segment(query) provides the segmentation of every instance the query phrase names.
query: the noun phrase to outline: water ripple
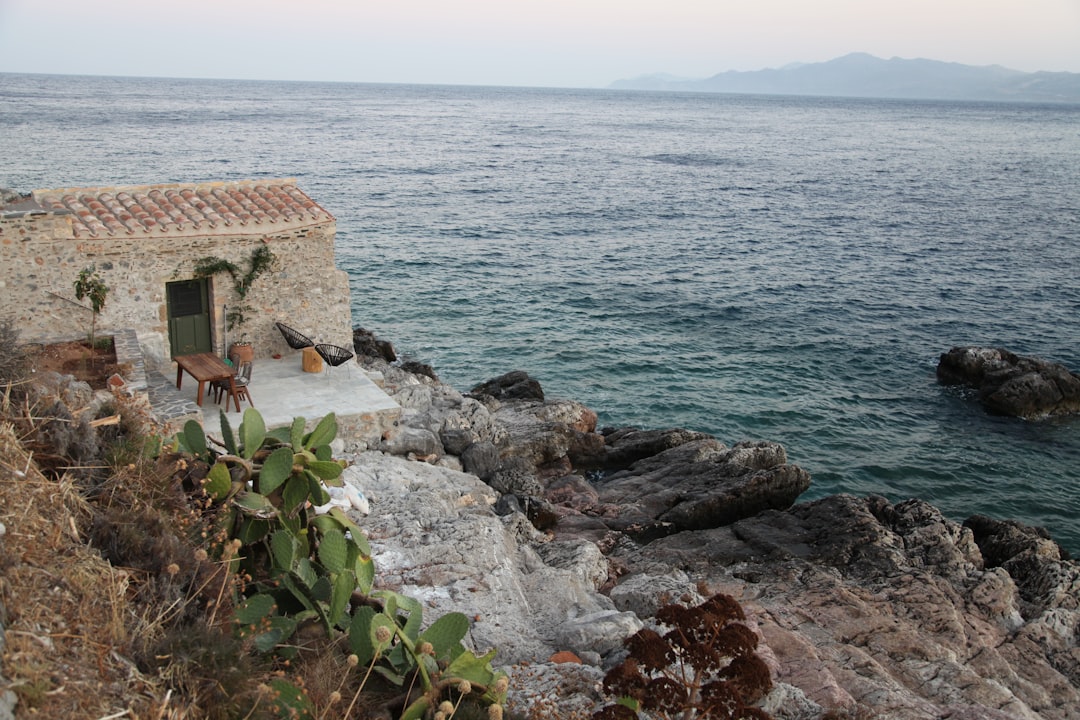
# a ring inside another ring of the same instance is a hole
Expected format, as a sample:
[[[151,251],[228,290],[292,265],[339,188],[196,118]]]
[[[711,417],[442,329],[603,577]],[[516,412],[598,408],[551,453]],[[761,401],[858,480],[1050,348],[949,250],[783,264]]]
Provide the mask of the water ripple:
[[[548,395],[577,398],[599,411],[602,423],[702,429],[728,442],[754,438],[777,440],[814,476],[809,498],[839,491],[932,500],[954,519],[978,512],[1043,525],[1080,555],[1080,423],[1074,420],[1024,422],[987,416],[967,393],[936,385],[936,356],[956,344],[1001,345],[1080,368],[1080,108],[483,88],[5,76],[0,86],[0,185],[20,188],[292,176],[338,219],[338,262],[351,275],[354,321],[394,341],[400,352],[432,363],[443,378],[462,388],[518,367],[541,380]]]

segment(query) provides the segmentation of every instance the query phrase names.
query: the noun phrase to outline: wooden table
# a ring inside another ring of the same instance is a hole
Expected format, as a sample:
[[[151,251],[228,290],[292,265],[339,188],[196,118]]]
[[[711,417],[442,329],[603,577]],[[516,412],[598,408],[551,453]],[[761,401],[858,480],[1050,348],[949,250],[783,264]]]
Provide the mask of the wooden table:
[[[206,383],[221,380],[229,380],[229,396],[234,400],[237,412],[241,411],[233,380],[236,370],[214,353],[199,353],[197,354],[178,356],[174,358],[177,363],[177,373],[176,388],[181,389],[182,375],[185,370],[198,382],[197,399],[197,405],[202,406],[204,391]]]

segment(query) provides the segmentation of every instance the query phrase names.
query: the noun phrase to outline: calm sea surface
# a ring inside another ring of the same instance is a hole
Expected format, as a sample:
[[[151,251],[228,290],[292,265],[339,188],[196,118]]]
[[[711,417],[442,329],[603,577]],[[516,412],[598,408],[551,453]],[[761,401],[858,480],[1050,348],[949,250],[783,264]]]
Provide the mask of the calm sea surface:
[[[988,416],[964,393],[935,383],[938,354],[959,343],[1001,346],[1080,368],[1080,107],[525,89],[89,78],[0,75],[0,185],[22,191],[54,187],[290,177],[338,218],[338,261],[351,275],[354,321],[394,342],[400,353],[434,364],[442,379],[462,389],[514,368],[539,378],[549,396],[578,399],[598,411],[604,424],[702,429],[729,443],[745,439],[777,440],[814,478],[805,500],[837,492],[927,499],[958,521],[977,512],[1044,526],[1075,555],[1080,555],[1080,420],[1028,422]]]

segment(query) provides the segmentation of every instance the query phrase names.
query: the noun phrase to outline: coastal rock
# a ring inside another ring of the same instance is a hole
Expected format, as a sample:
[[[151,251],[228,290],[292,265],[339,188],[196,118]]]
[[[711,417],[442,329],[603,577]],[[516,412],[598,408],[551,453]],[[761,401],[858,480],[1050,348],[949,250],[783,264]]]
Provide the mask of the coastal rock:
[[[617,609],[632,612],[641,619],[652,618],[660,607],[675,602],[690,606],[697,605],[706,600],[700,594],[685,572],[675,569],[669,573],[657,575],[645,573],[638,573],[625,578],[608,593]]]
[[[408,360],[401,363],[402,370],[413,374],[426,376],[434,381],[438,382],[438,377],[434,369],[431,365],[415,360]]]
[[[577,579],[598,591],[608,579],[608,562],[595,543],[573,539],[548,542],[537,545],[535,549],[538,555],[551,567],[564,569],[577,575]]]
[[[427,458],[440,457],[445,453],[462,456],[462,464],[472,463],[470,471],[485,479],[490,477],[498,457],[490,458],[490,449],[499,444],[505,444],[508,436],[506,431],[482,404],[474,399],[465,397],[448,385],[424,383],[426,376],[408,376],[413,382],[405,381],[393,390],[392,397],[404,408],[397,428],[386,436],[378,449],[397,455],[412,455]]]
[[[544,401],[544,394],[539,382],[532,378],[524,371],[517,370],[489,380],[474,387],[469,394],[473,396],[484,396],[497,400],[519,399]]]
[[[587,482],[582,476],[575,474],[569,474],[547,482],[543,490],[545,499],[552,503],[561,505],[579,512],[596,512],[599,504],[599,496],[594,486]]]
[[[566,648],[562,639],[572,636],[581,623],[576,620],[599,613],[617,613],[611,600],[595,591],[602,559],[597,550],[579,542],[540,552],[532,546],[546,540],[518,513],[499,518],[492,510],[498,494],[475,476],[376,452],[366,452],[352,457],[352,476],[370,500],[370,516],[353,516],[369,536],[377,569],[376,584],[413,596],[424,604],[425,617],[433,619],[449,611],[461,611],[473,619],[469,637],[476,650],[498,649],[497,663],[536,662]],[[622,636],[602,641],[594,635],[589,641],[590,645],[621,644]]]
[[[1040,528],[1033,528],[1014,521],[1003,521],[976,515],[963,522],[965,527],[971,529],[988,567],[1000,567],[1005,569],[1017,584],[1022,601],[1021,607],[1025,617],[1032,618],[1052,608],[1062,608],[1073,610],[1080,608],[1080,583],[1077,564],[1070,561],[1068,554]]]
[[[482,441],[473,443],[460,453],[461,460],[464,471],[475,475],[483,481],[488,482],[495,476],[499,466],[499,453],[494,444],[486,441]]]
[[[501,449],[504,457],[511,456],[522,457],[541,471],[563,472],[584,461],[588,464],[604,454],[604,438],[595,432],[596,414],[582,404],[565,400],[545,401],[509,401],[501,403],[490,413],[506,432],[506,439]]]
[[[599,502],[621,507],[618,516],[604,521],[614,529],[651,536],[681,531],[722,526],[765,510],[787,508],[810,484],[808,472],[786,462],[786,454],[780,445],[768,442],[744,442],[729,448],[713,438],[687,442],[635,463],[631,467],[608,476],[598,487]]]
[[[476,433],[469,428],[450,426],[448,427],[445,423],[439,434],[439,438],[447,453],[461,456],[468,448],[477,443],[479,439]],[[494,450],[494,445],[489,444]]]
[[[478,649],[499,648],[498,663],[513,663],[512,705],[526,715],[576,702],[587,714],[603,703],[597,666],[543,663],[557,651],[572,651],[588,663],[613,662],[625,636],[668,601],[696,602],[706,592],[729,593],[742,603],[774,680],[774,689],[761,705],[779,720],[821,720],[836,717],[1066,720],[1080,704],[1080,572],[1059,546],[1038,529],[977,516],[960,526],[922,500],[893,504],[880,497],[835,496],[791,507],[810,479],[775,443],[742,443],[729,448],[709,436],[684,430],[642,431],[629,428],[595,433],[595,416],[573,403],[481,396],[458,399],[421,376],[391,373],[387,376],[407,393],[403,426],[423,428],[462,455],[462,465],[489,480],[372,452],[356,457],[373,513],[360,521],[371,533],[380,583],[422,599],[431,617],[456,609],[475,619],[469,636]],[[582,458],[606,469],[602,476],[575,471]]]
[[[510,682],[506,708],[516,717],[581,719],[591,717],[592,713],[605,702],[601,690],[604,671],[598,667],[584,664],[547,662],[516,665],[509,668]]]
[[[397,358],[396,352],[390,342],[378,339],[373,333],[360,327],[353,329],[353,349],[357,356],[364,356],[383,359],[387,362],[394,362]]]
[[[490,478],[485,480],[500,493],[518,496],[539,497],[544,489],[536,476],[534,467],[527,459],[516,456],[510,456],[501,461]]]
[[[678,428],[657,430],[640,430],[636,428],[621,428],[605,433],[606,452],[604,466],[610,469],[625,469],[639,460],[654,456],[666,450],[694,441],[709,439],[707,434]]]
[[[485,406],[473,398],[461,397],[458,403],[446,412],[439,430],[440,435],[461,435],[461,439],[467,439],[473,442],[486,441],[498,446],[506,443],[508,436],[505,429],[498,423]]]
[[[637,548],[618,547],[617,559],[627,570],[624,583],[636,574],[685,573],[691,581],[735,596],[758,628],[774,661],[774,680],[801,689],[812,702],[835,714],[914,720],[967,717],[1066,720],[1080,705],[1076,564],[1042,554],[1048,549],[1038,541],[989,568],[975,540],[981,532],[989,548],[1001,528],[975,531],[946,519],[928,503],[914,500],[894,505],[879,497],[859,498],[840,495],[737,521],[725,527],[679,533]],[[1040,576],[1040,604],[1025,602],[1021,582]],[[1024,573],[1019,580],[1005,566],[1025,553]]]
[[[411,454],[418,457],[439,457],[443,452],[443,448],[437,436],[429,430],[423,428],[401,427],[389,437],[381,443],[379,449],[390,454],[406,456]]]
[[[1052,415],[1070,414],[1080,412],[1080,376],[1061,365],[1035,358],[1019,356],[1003,349],[972,347],[955,347],[941,355],[937,370],[937,377],[943,384],[962,384],[975,389],[981,402],[992,413],[1031,419]]]
[[[622,649],[622,639],[632,635],[645,625],[632,612],[621,612],[614,610],[605,610],[577,617],[562,624],[559,629],[557,639],[561,647],[568,648],[578,654],[593,652],[606,657]]]

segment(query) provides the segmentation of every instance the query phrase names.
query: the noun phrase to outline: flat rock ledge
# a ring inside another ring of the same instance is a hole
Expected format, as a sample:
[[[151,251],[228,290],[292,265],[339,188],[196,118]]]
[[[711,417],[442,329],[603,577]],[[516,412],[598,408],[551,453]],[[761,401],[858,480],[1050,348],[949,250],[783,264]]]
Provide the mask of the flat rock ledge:
[[[966,346],[953,348],[941,355],[937,370],[937,377],[942,384],[967,386],[977,391],[978,398],[990,413],[1033,419],[1054,415],[1074,414],[1080,411],[1080,376],[1061,365],[1037,358],[1020,356],[1003,349]]]
[[[704,593],[727,592],[742,603],[776,686],[760,705],[781,720],[840,718],[1067,720],[1080,706],[1080,569],[1044,531],[977,515],[960,525],[918,499],[894,505],[879,497],[836,496],[794,505],[811,480],[774,442],[750,442],[728,447],[709,436],[684,430],[595,429],[595,413],[574,402],[542,399],[538,386],[518,373],[464,396],[425,373],[413,374],[371,359],[385,376],[388,390],[406,410],[398,427],[377,446],[354,455],[347,477],[369,496],[372,514],[357,521],[370,533],[379,584],[421,598],[428,621],[451,610],[473,618],[469,639],[476,650],[498,649],[496,660],[512,673],[510,708],[534,717],[587,717],[605,701],[600,692],[603,673],[623,658],[622,639],[653,622],[658,607],[673,600],[698,603]]]

